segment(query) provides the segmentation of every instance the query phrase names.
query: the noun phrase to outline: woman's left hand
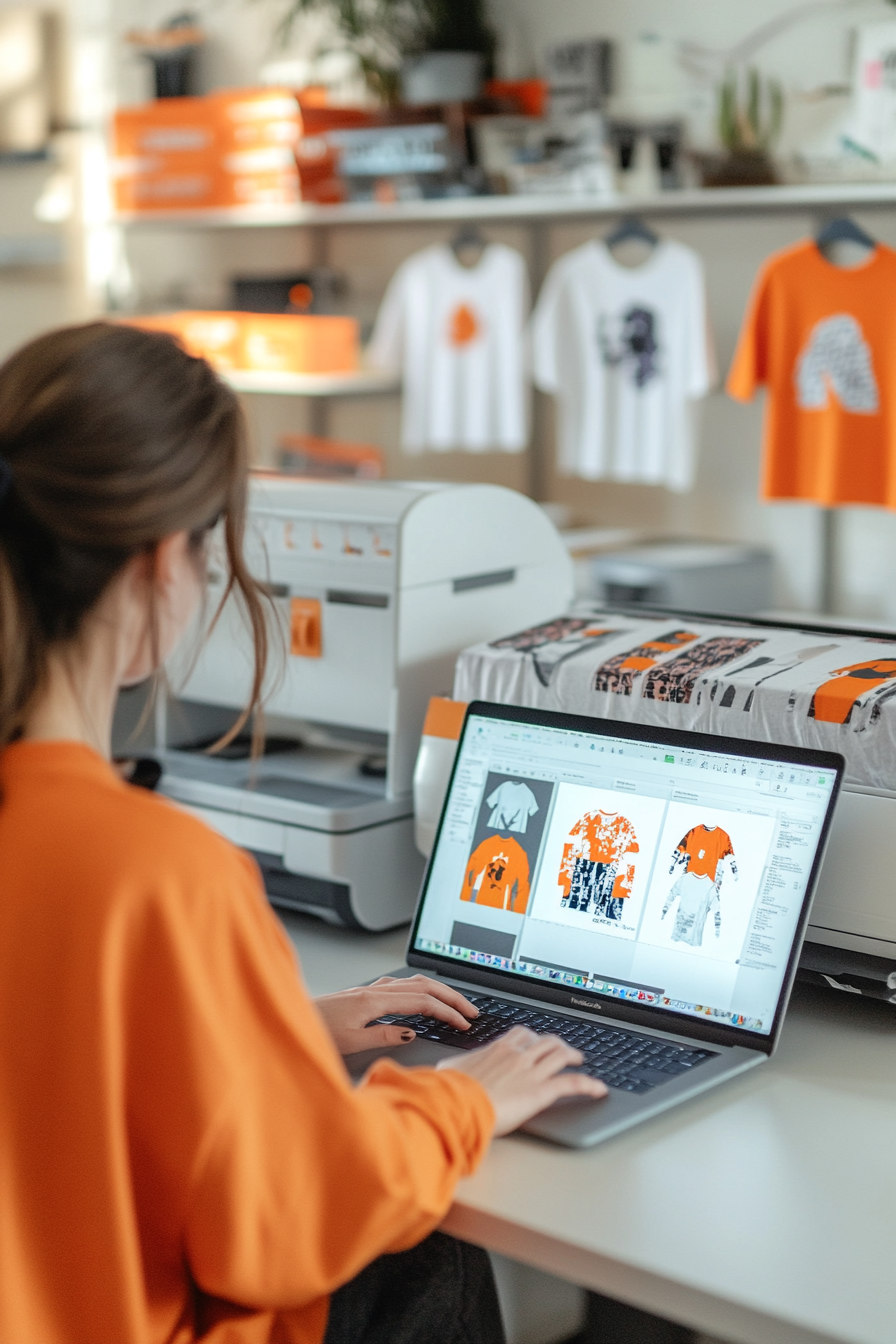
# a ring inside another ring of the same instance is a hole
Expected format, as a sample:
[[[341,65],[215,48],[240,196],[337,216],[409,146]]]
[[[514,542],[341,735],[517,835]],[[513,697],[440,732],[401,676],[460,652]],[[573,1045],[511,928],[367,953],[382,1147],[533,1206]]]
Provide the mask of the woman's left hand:
[[[375,1018],[398,1013],[404,1016],[425,1015],[439,1020],[461,1030],[467,1030],[471,1020],[478,1016],[478,1010],[456,990],[422,975],[405,978],[382,977],[370,985],[316,998],[315,1002],[340,1053],[346,1055],[374,1048],[407,1044],[415,1038],[414,1030],[402,1024],[375,1024]]]

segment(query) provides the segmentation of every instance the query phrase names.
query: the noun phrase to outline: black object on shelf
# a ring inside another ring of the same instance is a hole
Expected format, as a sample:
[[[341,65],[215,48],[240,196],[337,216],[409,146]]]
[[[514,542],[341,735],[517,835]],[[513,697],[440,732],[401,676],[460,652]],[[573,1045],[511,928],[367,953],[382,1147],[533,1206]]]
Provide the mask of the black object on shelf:
[[[345,293],[345,278],[340,274],[324,266],[301,272],[272,276],[236,276],[231,281],[233,311],[279,314],[332,314],[340,310],[340,302]]]
[[[191,96],[194,92],[193,79],[196,53],[205,40],[205,35],[198,25],[196,15],[185,12],[174,16],[154,31],[135,31],[127,34],[127,41],[152,63],[154,75],[155,97],[159,99]]]

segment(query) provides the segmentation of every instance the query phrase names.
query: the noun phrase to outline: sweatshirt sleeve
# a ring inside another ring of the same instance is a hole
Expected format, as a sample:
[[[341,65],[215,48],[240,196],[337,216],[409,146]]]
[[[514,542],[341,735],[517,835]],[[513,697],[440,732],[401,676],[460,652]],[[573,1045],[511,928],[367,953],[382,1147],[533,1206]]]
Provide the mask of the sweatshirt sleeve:
[[[196,988],[210,994],[193,1027],[196,1047],[217,1076],[209,1091],[215,1106],[195,1162],[185,1229],[185,1252],[196,1282],[205,1293],[249,1306],[283,1311],[314,1302],[354,1276],[378,1255],[414,1245],[438,1225],[449,1208],[457,1181],[474,1170],[488,1145],[495,1119],[489,1099],[478,1084],[458,1071],[406,1070],[387,1060],[379,1061],[355,1089],[300,979],[291,948],[268,907],[256,875],[249,871],[219,928],[196,949],[206,969]]]

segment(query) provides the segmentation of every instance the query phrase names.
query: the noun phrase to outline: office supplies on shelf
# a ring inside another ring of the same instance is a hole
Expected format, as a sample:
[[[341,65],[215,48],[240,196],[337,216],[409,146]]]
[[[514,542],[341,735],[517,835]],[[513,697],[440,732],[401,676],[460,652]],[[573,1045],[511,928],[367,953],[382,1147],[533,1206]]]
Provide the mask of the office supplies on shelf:
[[[413,841],[412,773],[429,696],[450,688],[457,651],[477,638],[490,638],[546,615],[572,598],[572,564],[548,517],[530,500],[510,490],[486,485],[447,486],[383,482],[336,484],[260,476],[252,481],[247,556],[253,574],[270,587],[276,622],[288,648],[282,679],[272,670],[267,710],[273,738],[267,755],[253,766],[246,742],[223,760],[204,751],[248,700],[251,661],[248,636],[235,601],[229,601],[192,664],[171,673],[177,696],[168,706],[158,745],[164,773],[160,789],[258,856],[272,901],[356,928],[382,929],[408,920],[423,866]],[[223,577],[211,564],[208,621],[222,593]]]

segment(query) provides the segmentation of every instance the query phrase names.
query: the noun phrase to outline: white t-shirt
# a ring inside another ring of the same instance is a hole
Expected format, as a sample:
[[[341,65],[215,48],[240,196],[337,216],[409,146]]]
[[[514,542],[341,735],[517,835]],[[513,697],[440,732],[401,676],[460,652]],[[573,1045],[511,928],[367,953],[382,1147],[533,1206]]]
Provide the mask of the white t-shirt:
[[[411,256],[397,269],[383,300],[367,354],[372,366],[404,375],[402,446],[407,453],[461,449],[477,452],[496,449],[512,452],[524,450],[528,440],[525,329],[529,305],[528,279],[524,257],[506,245],[490,244],[475,269],[463,268],[448,245],[435,245]]]
[[[487,805],[493,810],[488,822],[488,827],[520,833],[526,833],[530,816],[538,812],[539,808],[533,793],[524,783],[505,781],[487,799]]]
[[[716,377],[707,325],[702,264],[696,252],[677,242],[663,239],[645,264],[635,269],[620,266],[603,243],[594,240],[558,259],[548,274],[532,320],[534,374],[537,387],[558,397],[558,467],[562,473],[587,478],[658,484],[683,492],[692,486],[694,473],[693,401],[705,395]]]

